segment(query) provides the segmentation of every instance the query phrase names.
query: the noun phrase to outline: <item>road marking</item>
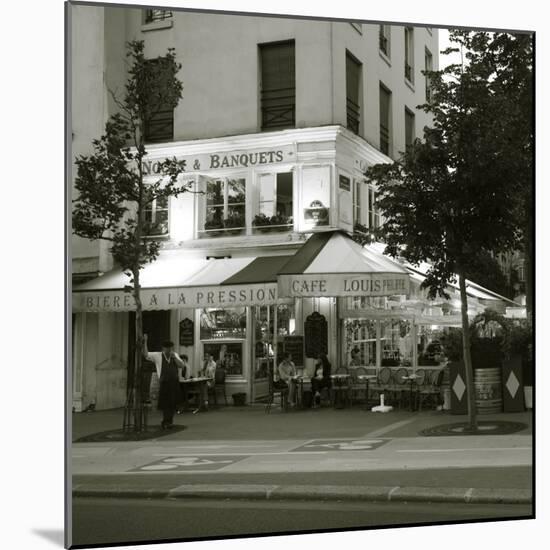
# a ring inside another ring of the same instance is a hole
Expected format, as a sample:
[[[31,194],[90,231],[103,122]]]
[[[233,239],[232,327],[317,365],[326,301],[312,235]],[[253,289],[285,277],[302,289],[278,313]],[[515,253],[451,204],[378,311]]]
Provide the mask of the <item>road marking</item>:
[[[374,437],[375,438],[395,430],[396,429],[407,425],[415,420],[417,418],[413,417],[408,419],[396,422],[389,425],[381,428],[377,430],[372,431],[364,435],[363,437],[368,438]]]
[[[397,450],[394,452],[403,453],[419,453],[442,452],[461,452],[484,451],[514,451],[519,450],[523,451],[533,449],[530,447],[514,447],[512,448],[472,448],[440,449],[425,449],[403,450]]]
[[[394,492],[398,490],[400,487],[398,486],[394,486],[388,493],[388,501],[391,501],[391,498]]]
[[[327,451],[301,451],[297,452],[287,451],[280,452],[271,452],[249,453],[244,453],[248,456],[259,456],[280,455],[284,455],[289,454],[293,455],[300,454],[327,454]],[[152,453],[151,456],[195,456],[199,453]],[[230,453],[224,452],[222,456],[242,456],[244,452],[238,453]],[[201,456],[220,456],[216,453],[200,453]]]

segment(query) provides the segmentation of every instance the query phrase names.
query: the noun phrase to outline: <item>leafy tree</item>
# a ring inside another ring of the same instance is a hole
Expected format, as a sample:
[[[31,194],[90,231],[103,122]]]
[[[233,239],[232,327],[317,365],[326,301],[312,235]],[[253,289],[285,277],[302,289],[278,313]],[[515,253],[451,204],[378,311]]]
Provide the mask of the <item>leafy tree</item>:
[[[127,44],[127,56],[129,60],[128,78],[122,98],[111,92],[119,111],[110,117],[106,124],[104,135],[93,141],[93,154],[76,157],[77,172],[75,187],[79,195],[73,202],[72,224],[74,234],[91,240],[102,239],[111,242],[110,250],[114,259],[128,275],[130,284],[124,290],[134,296],[136,311],[136,350],[134,382],[128,393],[124,419],[124,428],[132,425],[137,432],[146,428],[145,415],[141,394],[142,349],[143,344],[142,305],[140,294],[140,270],[158,257],[160,242],[147,236],[150,228],[146,218],[146,209],[156,199],[164,199],[187,191],[189,187],[180,185],[178,177],[184,170],[184,165],[175,158],[166,159],[159,163],[158,177],[153,183],[144,181],[143,161],[147,154],[144,137],[145,130],[160,110],[176,107],[182,96],[183,85],[176,75],[182,66],[176,61],[174,49],[169,49],[165,55],[152,60],[145,59],[143,41],[133,41]]]
[[[516,88],[510,83],[505,87],[495,84],[494,66],[472,58],[466,66],[462,63],[449,66],[442,71],[427,73],[432,93],[429,102],[421,107],[433,117],[433,126],[424,128],[424,140],[417,140],[393,163],[375,165],[367,170],[366,178],[378,186],[378,204],[385,222],[378,232],[386,244],[386,252],[392,256],[402,258],[414,265],[429,261],[431,267],[423,284],[431,298],[438,296],[448,297],[447,285],[458,278],[461,299],[462,343],[468,393],[469,424],[472,431],[477,428],[473,374],[471,358],[466,281],[475,271],[478,256],[493,251],[505,252],[519,246],[523,228],[518,220],[517,181],[511,174],[517,174],[516,158],[508,141],[513,117],[507,105]],[[474,35],[461,31],[451,32],[451,39],[458,43],[462,54]],[[523,42],[510,34],[509,46],[522,47]],[[491,40],[502,40],[498,34]]]

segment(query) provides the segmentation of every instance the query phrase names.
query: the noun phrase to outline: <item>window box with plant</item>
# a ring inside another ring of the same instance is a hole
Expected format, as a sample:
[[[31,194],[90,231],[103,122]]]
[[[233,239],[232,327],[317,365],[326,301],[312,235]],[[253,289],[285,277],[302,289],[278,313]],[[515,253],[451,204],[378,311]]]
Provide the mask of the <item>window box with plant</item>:
[[[293,222],[292,217],[286,216],[279,214],[270,217],[262,213],[255,216],[252,223],[255,229],[262,233],[275,232],[280,232],[289,231],[292,227]]]
[[[245,229],[245,219],[243,215],[239,213],[232,213],[231,211],[229,217],[223,220],[223,226],[226,234],[238,234],[242,233]]]

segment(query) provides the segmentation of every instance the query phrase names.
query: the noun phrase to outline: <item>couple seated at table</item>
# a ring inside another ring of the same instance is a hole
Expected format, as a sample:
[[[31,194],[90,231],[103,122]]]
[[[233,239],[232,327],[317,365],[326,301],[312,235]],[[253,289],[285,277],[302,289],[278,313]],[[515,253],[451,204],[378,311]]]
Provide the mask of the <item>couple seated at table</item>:
[[[313,396],[312,403],[312,407],[316,407],[320,406],[321,396],[320,392],[324,388],[330,388],[330,379],[331,365],[325,353],[319,353],[315,368],[315,374],[311,379],[311,387]],[[296,367],[292,360],[291,354],[287,353],[278,367],[278,371],[279,379],[277,385],[280,387],[286,387],[289,391],[288,398],[290,406],[296,406],[297,389],[296,376]]]

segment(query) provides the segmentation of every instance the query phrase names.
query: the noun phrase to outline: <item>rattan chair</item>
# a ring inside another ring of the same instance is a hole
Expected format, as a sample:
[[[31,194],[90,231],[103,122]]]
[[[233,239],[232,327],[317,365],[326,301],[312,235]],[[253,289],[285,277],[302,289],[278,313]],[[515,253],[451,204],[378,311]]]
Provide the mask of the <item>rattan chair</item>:
[[[441,390],[444,374],[443,368],[436,373],[433,373],[432,382],[417,392],[418,411],[422,410],[422,406],[428,403],[434,408],[440,404],[441,400]]]
[[[266,404],[265,411],[267,414],[271,412],[271,407],[274,401],[276,396],[279,396],[281,408],[285,413],[288,409],[288,401],[289,387],[275,387],[273,377],[273,373],[270,368],[268,371],[268,400]]]

